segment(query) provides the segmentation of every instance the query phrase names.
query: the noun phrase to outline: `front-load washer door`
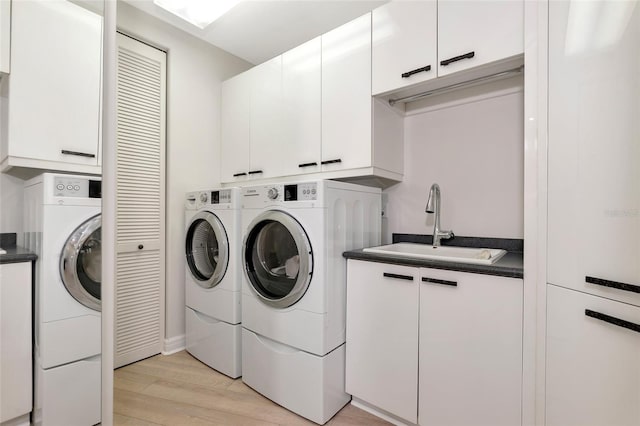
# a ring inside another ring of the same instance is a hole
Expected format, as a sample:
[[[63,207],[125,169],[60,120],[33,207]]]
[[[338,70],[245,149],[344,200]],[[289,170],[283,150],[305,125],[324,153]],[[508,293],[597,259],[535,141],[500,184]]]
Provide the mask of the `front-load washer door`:
[[[245,273],[250,284],[259,298],[267,305],[278,308],[284,308],[292,305],[302,298],[311,281],[313,266],[313,257],[311,245],[306,233],[300,224],[290,215],[282,211],[272,210],[259,215],[248,227],[248,232],[244,240],[243,250]]]
[[[97,311],[101,311],[101,215],[99,214],[89,219],[76,228],[67,240],[62,250],[60,262],[60,268],[61,278],[66,289],[78,302],[89,308]]]
[[[187,264],[194,279],[202,288],[209,289],[214,287],[221,282],[227,270],[229,258],[229,247],[228,238],[223,225],[216,215],[207,211],[202,211],[193,216],[187,230],[185,250]]]

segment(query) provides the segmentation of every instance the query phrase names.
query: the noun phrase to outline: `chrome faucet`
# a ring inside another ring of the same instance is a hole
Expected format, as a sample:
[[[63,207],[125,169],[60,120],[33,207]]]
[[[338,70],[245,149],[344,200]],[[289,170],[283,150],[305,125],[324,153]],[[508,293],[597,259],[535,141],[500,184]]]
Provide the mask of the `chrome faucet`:
[[[439,247],[441,239],[447,239],[455,237],[453,231],[444,231],[440,229],[440,189],[439,184],[435,183],[431,186],[426,207],[425,212],[430,214],[435,212],[433,236],[433,247]]]

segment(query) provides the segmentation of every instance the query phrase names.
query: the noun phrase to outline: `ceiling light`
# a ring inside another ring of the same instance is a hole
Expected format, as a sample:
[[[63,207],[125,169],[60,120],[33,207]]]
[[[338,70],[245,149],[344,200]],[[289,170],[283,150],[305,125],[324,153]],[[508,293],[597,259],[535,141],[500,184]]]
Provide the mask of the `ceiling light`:
[[[217,0],[213,1],[207,0],[154,0],[154,4],[162,8],[196,26],[203,29],[238,4],[242,0]]]

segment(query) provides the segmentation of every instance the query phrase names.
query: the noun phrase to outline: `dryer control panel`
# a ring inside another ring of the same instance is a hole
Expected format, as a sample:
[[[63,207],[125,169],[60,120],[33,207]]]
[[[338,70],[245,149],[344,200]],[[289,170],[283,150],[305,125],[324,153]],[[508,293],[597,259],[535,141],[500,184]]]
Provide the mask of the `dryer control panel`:
[[[317,199],[317,183],[313,182],[309,183],[305,183],[288,185],[284,185],[284,201],[312,201]]]
[[[229,188],[225,190],[221,190],[211,191],[210,198],[210,204],[228,204],[232,202],[232,192]]]

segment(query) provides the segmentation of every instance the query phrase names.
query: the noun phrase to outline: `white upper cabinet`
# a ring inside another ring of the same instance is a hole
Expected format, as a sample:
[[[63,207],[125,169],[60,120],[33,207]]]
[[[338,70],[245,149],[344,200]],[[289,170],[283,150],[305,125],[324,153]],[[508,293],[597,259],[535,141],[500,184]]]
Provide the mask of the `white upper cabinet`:
[[[12,1],[11,20],[11,73],[7,79],[6,93],[8,106],[3,112],[3,126],[9,130],[2,144],[2,170],[17,166],[80,172],[100,173],[100,157],[101,55],[102,17],[69,1]]]
[[[224,82],[222,86],[221,131],[222,142],[221,147],[221,181],[226,182],[234,182],[257,178],[277,176],[280,163],[278,147],[282,139],[282,57],[278,56]]]
[[[220,158],[221,178],[222,182],[232,182],[246,179],[250,167],[249,158],[250,137],[251,133],[250,125],[251,121],[250,113],[251,109],[251,82],[252,74],[250,70],[225,81],[222,85],[221,94],[221,154]]]
[[[372,111],[371,88],[371,14],[369,13],[323,35],[322,44],[322,170],[351,169],[372,166]]]
[[[548,192],[548,282],[640,306],[640,5],[636,2],[566,2],[554,1],[549,3],[549,109]],[[592,24],[585,26],[578,23],[585,17],[593,17]]]
[[[520,0],[484,0],[480,1],[466,0],[438,0],[438,76],[442,76],[470,68],[522,54],[524,43],[524,2]]]
[[[374,95],[402,88],[437,77],[437,1],[429,1],[391,2],[372,10],[372,94]]]
[[[3,74],[8,74],[10,71],[10,56],[11,34],[11,0],[2,0],[0,3],[0,79]]]
[[[282,112],[282,137],[276,144],[281,175],[286,176],[309,172],[315,172],[320,170],[321,146],[321,39],[319,37],[282,54],[282,89],[283,93]]]
[[[222,96],[222,122],[221,181],[226,182],[321,173],[313,177],[330,178],[373,175],[397,181],[402,180],[403,166],[403,118],[401,114],[384,103],[371,98],[371,12],[283,54],[223,83]]]
[[[248,153],[250,165],[248,172],[249,177],[266,178],[280,175],[281,153],[279,149],[282,139],[282,56],[278,56],[259,65],[250,70],[251,79],[250,136],[250,148]]]
[[[608,425],[631,426],[640,424],[640,308],[626,304],[548,284],[547,299],[546,394],[546,426],[595,426]]]

